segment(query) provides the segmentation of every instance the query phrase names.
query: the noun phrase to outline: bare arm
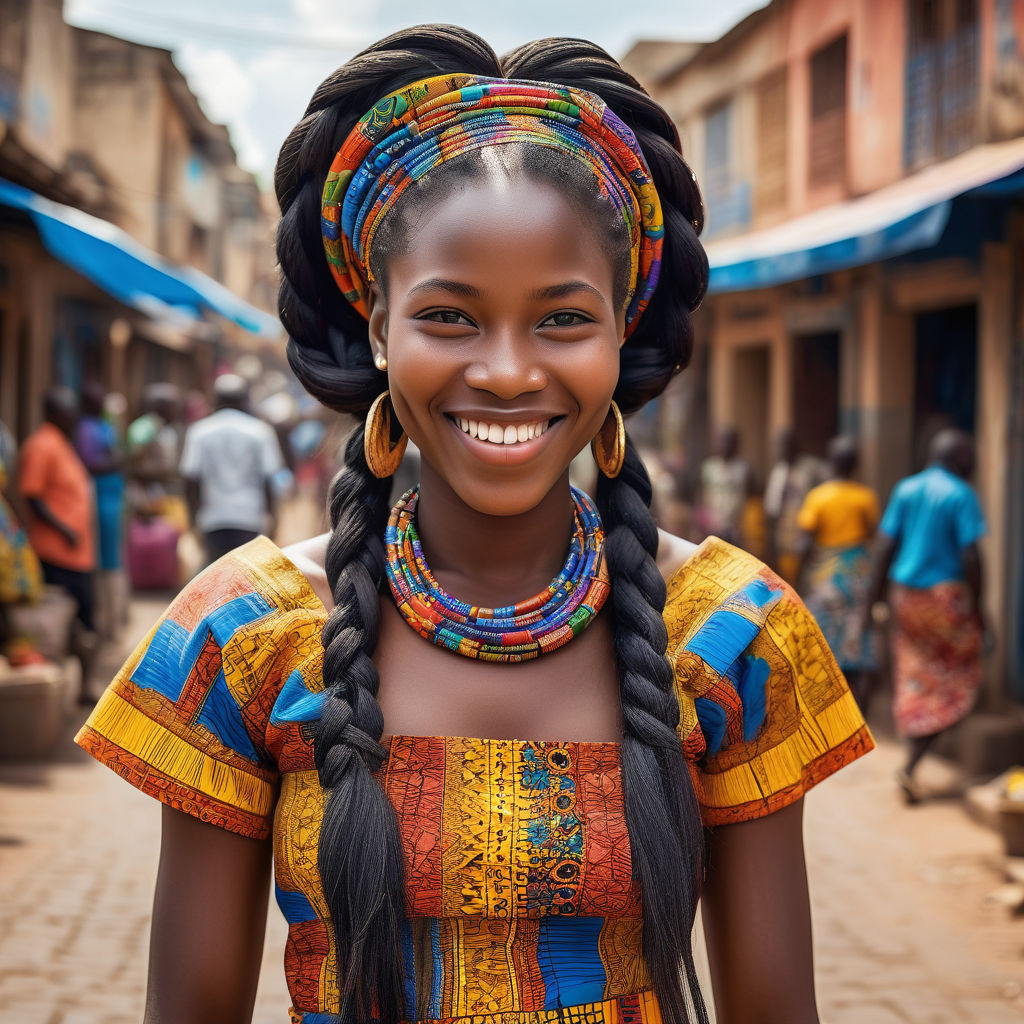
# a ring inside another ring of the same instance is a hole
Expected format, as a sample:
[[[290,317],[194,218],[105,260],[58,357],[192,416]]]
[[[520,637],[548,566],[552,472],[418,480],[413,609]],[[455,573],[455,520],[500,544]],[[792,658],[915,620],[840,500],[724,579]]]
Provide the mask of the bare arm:
[[[878,533],[873,560],[871,581],[868,592],[866,614],[870,612],[871,607],[876,603],[885,599],[887,587],[889,570],[896,552],[897,539],[884,533]]]
[[[813,975],[811,918],[803,846],[801,801],[758,820],[715,828],[709,840],[709,867],[703,891],[704,922],[719,1024],[818,1024]]]
[[[271,857],[271,844],[242,837],[198,820],[164,805],[162,815],[162,839],[152,927],[145,1024],[217,1024],[250,1021],[255,998],[266,925]]]
[[[42,521],[61,533],[71,546],[77,547],[80,539],[78,533],[64,522],[53,512],[41,497],[27,497],[27,502],[33,513]]]

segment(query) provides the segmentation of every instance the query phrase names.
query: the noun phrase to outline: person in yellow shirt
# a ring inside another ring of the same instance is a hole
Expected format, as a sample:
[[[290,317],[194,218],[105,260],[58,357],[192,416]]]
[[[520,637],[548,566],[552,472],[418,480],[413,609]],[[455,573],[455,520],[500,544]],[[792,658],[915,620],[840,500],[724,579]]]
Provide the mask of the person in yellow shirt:
[[[858,455],[855,440],[841,435],[830,443],[828,454],[832,477],[808,493],[798,514],[797,524],[803,532],[801,579],[804,600],[817,620],[863,711],[867,700],[871,673],[876,667],[871,634],[864,624],[862,611],[870,578],[871,566],[869,547],[880,520],[879,500],[872,489],[852,479],[857,467]]]

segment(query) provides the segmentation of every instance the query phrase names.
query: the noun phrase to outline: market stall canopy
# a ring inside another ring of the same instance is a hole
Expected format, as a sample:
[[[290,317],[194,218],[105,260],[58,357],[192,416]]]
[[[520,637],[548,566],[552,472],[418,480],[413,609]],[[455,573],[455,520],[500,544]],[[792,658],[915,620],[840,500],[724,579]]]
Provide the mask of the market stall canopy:
[[[31,218],[45,247],[54,257],[84,276],[117,300],[154,318],[171,322],[195,321],[208,309],[260,336],[275,337],[282,333],[277,319],[246,302],[213,279],[194,268],[174,265],[143,247],[117,226],[72,207],[53,202],[19,185],[0,179],[0,205],[23,211]]]
[[[933,246],[939,241],[948,223],[954,199],[965,195],[1006,195],[1024,191],[1024,138],[1007,142],[980,146],[866,195],[826,207],[766,229],[705,243],[710,265],[709,293],[715,294],[763,288],[875,262]]]

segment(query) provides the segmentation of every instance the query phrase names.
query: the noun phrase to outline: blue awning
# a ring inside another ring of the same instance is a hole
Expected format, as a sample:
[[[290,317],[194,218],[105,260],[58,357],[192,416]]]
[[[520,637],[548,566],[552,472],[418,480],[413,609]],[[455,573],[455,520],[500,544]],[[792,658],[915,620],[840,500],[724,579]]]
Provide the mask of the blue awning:
[[[241,299],[216,281],[194,268],[177,266],[146,249],[115,225],[74,208],[53,202],[19,185],[0,179],[0,204],[25,212],[30,216],[46,248],[52,255],[90,280],[115,299],[156,319],[195,321],[208,309],[256,334],[272,338],[282,333],[278,320]]]
[[[996,197],[1019,193],[1024,185],[1024,138],[1007,142],[980,146],[859,198],[834,204],[770,228],[706,243],[710,267],[709,294],[736,292],[773,286],[852,267],[861,266],[934,246],[944,234],[955,198],[970,195]]]

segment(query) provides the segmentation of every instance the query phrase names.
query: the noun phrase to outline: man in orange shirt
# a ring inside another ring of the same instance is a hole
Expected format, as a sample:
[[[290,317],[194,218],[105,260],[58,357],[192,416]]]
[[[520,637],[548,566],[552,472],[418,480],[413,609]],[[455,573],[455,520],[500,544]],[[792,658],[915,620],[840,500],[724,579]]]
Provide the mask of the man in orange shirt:
[[[76,396],[69,388],[53,388],[44,397],[45,422],[24,442],[21,450],[18,487],[30,511],[27,526],[29,541],[40,561],[46,583],[63,587],[76,600],[78,621],[88,634],[87,646],[92,646],[93,623],[94,501],[91,480],[71,441],[78,417]]]

